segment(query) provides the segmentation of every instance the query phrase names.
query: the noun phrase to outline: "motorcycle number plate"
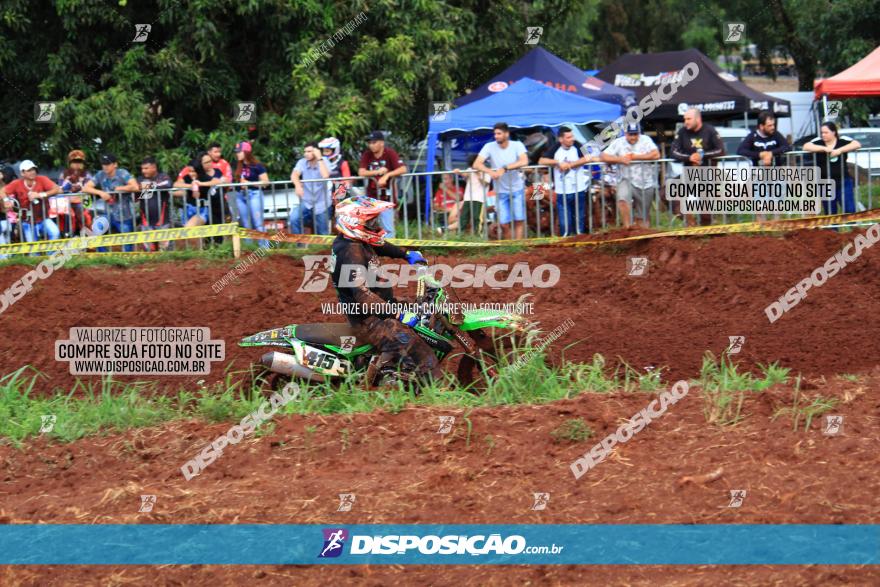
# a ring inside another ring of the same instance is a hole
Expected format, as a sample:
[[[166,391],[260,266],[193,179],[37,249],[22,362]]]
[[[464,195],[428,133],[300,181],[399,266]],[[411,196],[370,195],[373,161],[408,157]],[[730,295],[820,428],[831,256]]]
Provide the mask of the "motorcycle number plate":
[[[298,351],[302,355],[298,358],[302,364],[318,373],[326,375],[343,375],[348,371],[349,363],[332,354],[308,345],[304,345]]]

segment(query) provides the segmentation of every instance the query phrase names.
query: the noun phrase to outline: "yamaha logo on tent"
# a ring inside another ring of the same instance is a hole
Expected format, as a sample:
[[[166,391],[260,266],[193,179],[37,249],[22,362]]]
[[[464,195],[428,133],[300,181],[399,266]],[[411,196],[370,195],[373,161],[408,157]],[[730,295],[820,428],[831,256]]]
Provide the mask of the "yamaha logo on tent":
[[[491,92],[499,92],[504,90],[508,88],[508,83],[501,81],[491,83],[487,89]]]

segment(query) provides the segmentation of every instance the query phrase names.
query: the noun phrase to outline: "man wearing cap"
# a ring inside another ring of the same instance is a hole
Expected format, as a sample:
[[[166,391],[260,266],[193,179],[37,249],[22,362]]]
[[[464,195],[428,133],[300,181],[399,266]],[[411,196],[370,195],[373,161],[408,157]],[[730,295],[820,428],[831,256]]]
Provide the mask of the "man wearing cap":
[[[3,193],[18,200],[21,212],[21,227],[24,240],[30,242],[43,237],[47,240],[59,239],[60,232],[54,221],[47,217],[48,209],[48,203],[47,198],[62,192],[61,187],[57,185],[48,177],[37,174],[37,166],[30,160],[23,160],[20,165],[21,178],[13,181],[3,187]],[[11,208],[11,203],[7,202],[6,209]]]
[[[292,208],[288,221],[289,230],[293,234],[303,234],[304,226],[312,226],[314,234],[329,234],[329,210],[331,202],[330,181],[321,181],[330,178],[329,168],[326,160],[322,155],[317,142],[310,142],[305,145],[304,157],[299,159],[291,173],[291,179],[299,202]]]
[[[385,146],[384,134],[378,130],[370,133],[367,138],[368,149],[363,152],[360,161],[358,175],[369,178],[367,185],[367,196],[377,199],[397,204],[397,185],[390,180],[407,172],[407,167],[402,163],[398,154],[394,149]],[[385,238],[394,238],[394,232],[395,208],[380,213],[379,218],[380,225],[386,232]]]
[[[95,203],[94,212],[95,218],[103,216],[109,219],[110,233],[130,233],[134,231],[135,204],[136,197],[133,193],[140,192],[140,188],[136,180],[129,171],[118,166],[118,161],[115,155],[107,153],[100,157],[102,170],[84,185],[83,191],[99,198]],[[134,245],[124,245],[123,250],[129,252],[134,250]],[[107,247],[100,247],[98,251],[107,252]],[[114,194],[109,192],[123,192]]]
[[[86,157],[83,151],[78,149],[70,151],[67,157],[67,167],[60,175],[57,183],[61,187],[64,194],[76,194],[69,196],[70,208],[71,212],[69,216],[59,214],[59,227],[65,236],[72,236],[78,233],[82,228],[91,226],[91,213],[84,208],[82,196],[80,194],[86,182],[92,178],[91,174],[85,169]]]
[[[641,129],[639,123],[629,123],[626,127],[624,137],[617,137],[604,151],[600,157],[603,162],[619,165],[619,181],[617,187],[617,196],[618,214],[625,228],[631,227],[631,210],[634,211],[636,225],[647,229],[649,224],[651,205],[655,197],[657,186],[657,168],[655,164],[637,163],[632,162],[656,160],[660,158],[659,150],[651,138],[641,133]]]

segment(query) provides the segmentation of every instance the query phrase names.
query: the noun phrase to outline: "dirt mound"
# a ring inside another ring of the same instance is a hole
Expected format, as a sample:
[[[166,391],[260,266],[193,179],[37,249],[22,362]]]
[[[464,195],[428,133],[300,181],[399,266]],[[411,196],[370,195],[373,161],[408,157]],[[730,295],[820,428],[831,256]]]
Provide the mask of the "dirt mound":
[[[668,379],[696,376],[705,350],[719,354],[729,343],[728,336],[743,335],[747,340],[737,358],[747,368],[776,361],[801,373],[816,375],[866,372],[879,363],[880,335],[880,250],[870,249],[772,325],[763,310],[852,239],[852,235],[817,230],[788,233],[784,237],[731,235],[719,237],[654,239],[594,248],[538,248],[524,253],[475,257],[456,252],[430,258],[433,263],[475,262],[489,264],[503,262],[554,263],[561,269],[561,281],[550,289],[456,289],[465,302],[513,302],[527,291],[533,293],[535,317],[548,332],[570,317],[576,325],[549,348],[550,354],[577,361],[587,360],[599,352],[611,361],[622,360],[637,368],[665,366]],[[275,255],[255,264],[236,281],[215,294],[211,287],[232,265],[199,262],[157,263],[127,269],[97,268],[59,271],[0,315],[0,327],[5,343],[0,351],[0,372],[7,373],[29,363],[50,376],[39,385],[42,392],[57,386],[69,390],[73,380],[66,364],[54,361],[54,341],[66,337],[71,326],[209,326],[214,338],[226,339],[228,369],[244,369],[260,355],[259,349],[239,349],[235,343],[245,335],[288,323],[343,321],[343,317],[322,315],[320,303],[337,301],[331,288],[319,294],[296,293],[304,274],[303,261]],[[633,256],[648,257],[647,275],[636,278],[627,274],[627,258]],[[0,269],[0,283],[11,284],[28,270],[23,267],[4,267]],[[159,380],[176,387],[194,388],[199,377],[168,377]],[[223,379],[223,368],[215,364],[207,382]]]

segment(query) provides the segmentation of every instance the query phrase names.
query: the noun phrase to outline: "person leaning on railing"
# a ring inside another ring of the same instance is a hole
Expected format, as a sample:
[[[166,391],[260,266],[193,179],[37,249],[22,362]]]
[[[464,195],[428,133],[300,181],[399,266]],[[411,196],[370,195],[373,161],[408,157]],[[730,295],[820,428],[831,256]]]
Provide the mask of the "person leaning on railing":
[[[791,150],[790,144],[781,133],[776,130],[776,119],[771,111],[762,111],[758,116],[758,123],[756,129],[752,130],[741,142],[737,150],[737,155],[748,158],[753,165],[767,167],[775,165],[784,165],[784,154]],[[759,223],[767,219],[766,215],[759,213],[754,217]],[[770,200],[772,196],[755,196],[760,200]],[[772,216],[777,219],[781,216],[777,213]]]
[[[783,135],[777,131],[775,115],[768,111],[763,111],[758,115],[757,127],[744,138],[737,149],[737,154],[747,158],[755,165],[769,166],[776,165],[783,165],[784,153],[789,152],[791,147]]]
[[[406,166],[400,159],[399,155],[394,149],[385,146],[385,140],[382,132],[377,130],[371,132],[367,139],[368,149],[363,152],[359,164],[359,176],[370,178],[367,183],[366,196],[397,204],[396,187],[392,182],[394,178],[407,172]],[[379,216],[379,221],[382,227],[386,232],[386,238],[391,239],[395,237],[395,217],[396,209],[392,208],[382,212]]]
[[[21,177],[4,186],[3,191],[7,196],[12,196],[18,201],[22,216],[20,220],[23,238],[27,242],[32,242],[38,238],[43,237],[47,240],[54,240],[59,238],[60,232],[54,221],[46,216],[48,211],[47,198],[62,192],[61,187],[45,176],[37,174],[37,167],[31,160],[25,160],[20,165]],[[7,202],[4,207],[8,210],[12,208],[11,202]]]
[[[67,167],[60,175],[58,184],[62,189],[62,193],[69,194],[80,194],[85,184],[93,178],[85,168],[86,156],[82,150],[71,150],[67,157]],[[71,213],[67,215],[59,215],[59,227],[61,232],[67,236],[73,236],[79,233],[83,227],[91,227],[91,213],[85,209],[81,195],[71,195],[69,198]]]
[[[587,197],[590,179],[584,166],[594,158],[582,154],[583,145],[575,139],[571,128],[563,126],[559,128],[557,139],[547,146],[537,163],[553,167],[554,190],[556,194],[557,216],[559,227],[559,236],[567,237],[586,233]]]
[[[137,179],[139,186],[142,191],[140,196],[141,214],[140,230],[146,231],[171,228],[171,217],[173,208],[169,189],[172,185],[170,177],[158,169],[157,159],[149,155],[141,161],[141,173]],[[146,251],[167,250],[170,245],[170,241],[163,241],[159,243],[152,242],[144,243],[144,247]]]
[[[655,198],[657,186],[657,168],[654,164],[638,163],[660,159],[659,149],[652,139],[643,133],[639,123],[629,123],[626,127],[624,136],[616,138],[601,155],[601,161],[618,165],[619,180],[617,186],[617,195],[618,214],[623,223],[624,228],[630,228],[631,209],[633,211],[636,225],[648,229],[651,206]]]
[[[134,205],[135,199],[134,192],[141,192],[137,182],[127,169],[119,167],[117,158],[114,154],[105,153],[100,158],[102,169],[91,180],[87,181],[83,187],[83,192],[100,197],[95,203],[93,218],[103,216],[109,219],[110,234],[127,233],[134,232]],[[124,245],[122,250],[129,252],[134,250],[134,245]],[[107,252],[107,247],[99,247],[98,252]]]
[[[450,229],[463,231],[468,230],[473,233],[482,233],[482,228],[485,222],[485,204],[491,179],[487,173],[474,170],[473,165],[477,157],[477,154],[469,154],[467,163],[468,170],[466,182],[463,199],[456,223],[450,222]],[[461,170],[455,168],[452,172],[458,175],[463,174]]]
[[[815,154],[815,163],[819,168],[822,179],[833,179],[835,183],[835,199],[831,201],[823,200],[822,205],[824,214],[837,214],[839,209],[843,213],[856,213],[856,208],[853,187],[853,181],[846,166],[847,153],[861,148],[859,141],[846,136],[839,136],[838,129],[835,123],[829,121],[822,124],[820,128],[820,136],[805,144],[804,150]]]
[[[330,177],[327,161],[322,155],[317,142],[310,142],[305,145],[304,152],[304,157],[298,160],[291,173],[291,179],[299,201],[291,210],[288,220],[289,231],[293,234],[304,234],[304,228],[311,225],[314,234],[325,235],[330,233],[329,222],[331,202],[330,181],[323,181]]]
[[[203,151],[198,154],[185,169],[186,173],[181,180],[180,175],[174,184],[174,188],[186,188],[173,192],[176,197],[184,196],[185,200],[181,221],[186,228],[204,225],[209,222],[209,202],[214,206],[216,198],[212,199],[212,195],[216,193],[218,184],[225,183],[222,171],[212,166],[213,162],[208,153]],[[199,241],[190,239],[190,246]]]
[[[474,168],[491,176],[496,194],[496,207],[500,224],[508,239],[507,230],[513,222],[513,238],[520,239],[525,238],[526,207],[525,202],[525,185],[522,174],[519,168],[527,166],[529,162],[526,148],[521,141],[510,140],[510,128],[505,122],[497,122],[493,128],[494,140],[483,145],[474,164]],[[487,167],[488,162],[492,167]]]
[[[264,198],[262,188],[267,186],[270,181],[266,167],[254,156],[251,143],[243,141],[236,144],[235,151],[237,162],[233,176],[236,183],[246,183],[236,190],[236,200],[240,223],[243,227],[260,231],[264,231],[263,215],[264,211]],[[269,246],[269,242],[264,239],[259,241],[259,245],[265,248]],[[246,239],[247,244],[251,243],[252,239]]]

